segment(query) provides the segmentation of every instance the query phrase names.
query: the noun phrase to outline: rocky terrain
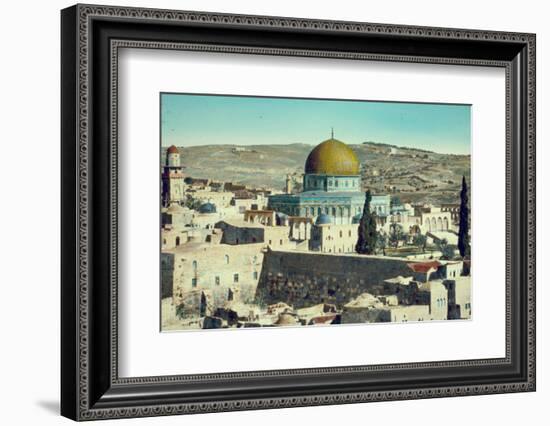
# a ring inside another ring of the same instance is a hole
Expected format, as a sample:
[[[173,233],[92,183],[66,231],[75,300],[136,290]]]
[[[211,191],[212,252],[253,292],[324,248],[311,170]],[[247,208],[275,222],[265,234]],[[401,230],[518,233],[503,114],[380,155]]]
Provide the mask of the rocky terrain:
[[[391,193],[397,195],[404,202],[422,201],[436,203],[457,202],[462,176],[466,176],[468,183],[470,179],[470,155],[461,155],[443,154],[411,148],[400,147],[372,142],[365,142],[358,145],[350,145],[360,159],[362,166],[362,180],[364,188],[369,188],[375,193]],[[313,146],[305,144],[296,143],[284,145],[253,145],[247,146],[225,145],[179,146],[186,175],[194,177],[245,184],[254,187],[264,187],[279,190],[283,190],[287,174],[294,174],[296,181],[300,181],[305,161]]]

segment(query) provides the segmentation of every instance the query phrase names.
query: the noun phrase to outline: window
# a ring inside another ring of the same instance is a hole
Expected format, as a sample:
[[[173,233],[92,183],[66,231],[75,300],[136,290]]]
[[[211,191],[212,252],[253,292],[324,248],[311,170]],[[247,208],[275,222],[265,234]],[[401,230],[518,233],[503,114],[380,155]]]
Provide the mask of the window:
[[[348,232],[348,236],[351,237],[352,233],[350,229]]]
[[[175,245],[178,246],[180,245],[180,237],[178,237],[180,236],[176,237],[175,241]]]
[[[240,282],[239,281],[239,274],[237,273],[235,274],[234,274],[233,278],[233,282],[236,283]]]
[[[259,272],[255,271],[253,273],[253,279],[256,280],[258,279],[258,273]]]
[[[280,243],[281,247],[283,245],[283,241],[281,238]]]
[[[224,257],[225,264],[228,264],[229,262],[229,256],[226,254]]]
[[[217,276],[215,278],[215,283],[218,287],[220,284],[220,278],[221,277]]]
[[[193,261],[192,264],[193,270],[196,271],[197,271],[198,264],[197,261]]]
[[[343,237],[343,233],[340,229],[339,233],[339,237],[342,238]]]
[[[192,281],[192,287],[197,287],[197,278],[193,278]]]

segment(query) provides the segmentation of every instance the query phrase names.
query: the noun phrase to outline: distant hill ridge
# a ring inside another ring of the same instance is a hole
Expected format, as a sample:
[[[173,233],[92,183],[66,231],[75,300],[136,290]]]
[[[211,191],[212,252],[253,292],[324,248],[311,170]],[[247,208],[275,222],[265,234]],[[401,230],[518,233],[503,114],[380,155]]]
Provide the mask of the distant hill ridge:
[[[453,202],[457,195],[462,175],[470,176],[470,155],[443,154],[416,148],[367,141],[360,144],[349,144],[356,153],[362,165],[363,175],[363,183],[377,193],[387,193],[394,190],[404,198],[419,199],[425,198],[434,202]],[[314,145],[299,143],[290,143],[282,145],[230,145],[179,146],[186,175],[201,178],[207,178],[220,181],[230,181],[256,187],[266,187],[280,190],[284,187],[286,174],[303,173],[304,163]]]

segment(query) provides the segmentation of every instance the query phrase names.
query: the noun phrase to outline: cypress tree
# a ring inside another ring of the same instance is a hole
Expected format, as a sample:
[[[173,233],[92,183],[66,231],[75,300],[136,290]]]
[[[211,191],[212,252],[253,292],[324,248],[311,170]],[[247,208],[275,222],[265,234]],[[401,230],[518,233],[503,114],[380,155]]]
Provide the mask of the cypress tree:
[[[371,195],[369,190],[365,194],[365,201],[363,210],[358,229],[358,238],[355,249],[358,254],[374,254],[376,249],[376,244],[377,238],[375,216],[370,210]]]
[[[459,227],[458,240],[458,247],[460,254],[463,258],[470,258],[469,224],[469,219],[468,196],[468,188],[466,182],[465,176],[463,176],[462,183],[462,187],[460,195]]]

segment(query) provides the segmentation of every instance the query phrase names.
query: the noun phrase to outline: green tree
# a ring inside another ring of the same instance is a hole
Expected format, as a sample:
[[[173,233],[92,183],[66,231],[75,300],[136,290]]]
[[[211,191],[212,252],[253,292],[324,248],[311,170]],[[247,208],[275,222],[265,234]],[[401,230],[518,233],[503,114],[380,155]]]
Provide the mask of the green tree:
[[[465,176],[463,176],[462,183],[462,187],[460,195],[459,227],[458,238],[458,247],[460,254],[462,258],[470,258],[469,224],[469,218],[468,195],[468,188],[466,182]]]
[[[423,254],[426,250],[427,241],[427,237],[421,233],[417,233],[413,238],[413,244],[418,247],[421,248]]]
[[[441,260],[452,260],[454,257],[455,253],[455,249],[450,245],[449,245],[447,239],[443,239],[436,243],[438,249],[441,253]]]
[[[188,197],[185,201],[185,206],[193,210],[198,210],[201,204],[201,201],[197,199],[195,199]]]
[[[365,194],[365,201],[358,229],[358,238],[355,249],[358,254],[374,254],[376,249],[376,241],[377,239],[375,215],[370,210],[371,195],[369,189]]]
[[[386,253],[385,250],[387,246],[388,242],[387,234],[385,232],[381,231],[377,231],[377,235],[376,244],[377,253],[381,252],[385,257]]]
[[[395,222],[390,224],[389,231],[389,240],[390,244],[394,246],[394,248],[398,248],[399,241],[403,241],[405,238],[405,234],[404,234],[402,225],[398,223]]]

